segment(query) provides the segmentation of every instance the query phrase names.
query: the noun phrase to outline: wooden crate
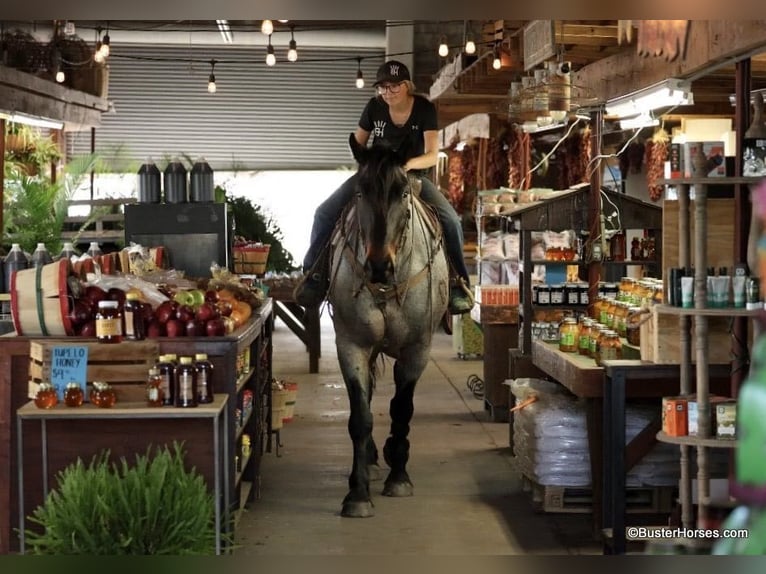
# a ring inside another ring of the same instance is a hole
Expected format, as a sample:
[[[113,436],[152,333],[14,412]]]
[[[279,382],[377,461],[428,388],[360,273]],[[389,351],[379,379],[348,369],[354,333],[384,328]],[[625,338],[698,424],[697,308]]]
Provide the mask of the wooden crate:
[[[680,363],[680,341],[679,316],[658,313],[654,308],[650,318],[640,325],[640,351],[642,360],[663,364],[675,364]],[[708,349],[708,362],[712,364],[721,364],[731,362],[731,317],[708,317],[708,335],[710,343]],[[694,320],[692,317],[690,334],[692,349],[691,358],[692,362],[696,362]]]
[[[88,347],[87,382],[103,381],[113,385],[117,393],[117,400],[123,402],[143,401],[148,370],[156,363],[159,353],[159,345],[156,340],[136,341],[125,341],[118,344],[101,344],[93,341],[73,342],[34,340],[30,342],[30,363],[28,392],[29,398],[33,398],[41,381],[50,379],[52,351],[54,347]]]
[[[531,492],[533,502],[542,512],[551,513],[592,513],[592,489],[585,487],[575,487],[540,485],[525,477],[527,485],[527,490]],[[627,487],[625,492],[626,502],[626,512],[633,514],[654,514],[671,512],[674,504],[674,487]]]

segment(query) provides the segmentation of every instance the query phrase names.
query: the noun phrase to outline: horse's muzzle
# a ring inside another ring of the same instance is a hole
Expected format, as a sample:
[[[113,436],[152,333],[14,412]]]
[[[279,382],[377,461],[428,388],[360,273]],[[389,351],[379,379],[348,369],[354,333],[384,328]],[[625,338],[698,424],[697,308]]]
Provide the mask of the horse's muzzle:
[[[390,284],[393,278],[394,268],[394,264],[392,260],[388,258],[375,261],[368,259],[365,264],[365,271],[371,284]]]

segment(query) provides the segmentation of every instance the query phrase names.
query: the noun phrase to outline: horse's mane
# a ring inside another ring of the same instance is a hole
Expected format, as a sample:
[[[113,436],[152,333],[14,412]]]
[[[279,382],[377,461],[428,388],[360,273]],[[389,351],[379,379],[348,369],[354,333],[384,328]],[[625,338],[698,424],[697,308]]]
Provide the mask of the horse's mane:
[[[386,209],[390,200],[390,191],[399,190],[407,181],[405,172],[400,169],[404,163],[402,155],[386,141],[376,142],[369,150],[364,166],[360,170],[360,176],[361,190],[365,197],[369,201],[376,207]]]

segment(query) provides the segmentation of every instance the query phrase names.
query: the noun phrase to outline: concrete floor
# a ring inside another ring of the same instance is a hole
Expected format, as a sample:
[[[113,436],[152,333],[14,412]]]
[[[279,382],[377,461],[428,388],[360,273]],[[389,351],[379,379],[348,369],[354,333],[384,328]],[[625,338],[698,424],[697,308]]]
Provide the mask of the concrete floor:
[[[282,428],[280,457],[273,452],[263,455],[261,499],[252,503],[237,525],[237,554],[283,556],[308,555],[438,555],[601,554],[601,546],[592,538],[591,514],[545,514],[534,509],[529,492],[522,492],[520,476],[510,455],[508,423],[489,423],[481,400],[475,399],[465,383],[471,373],[483,377],[482,360],[459,360],[453,350],[451,337],[443,333],[436,334],[430,362],[416,389],[408,470],[416,491],[412,498],[392,498],[381,496],[382,481],[372,485],[375,516],[367,519],[342,518],[339,514],[351,463],[351,443],[347,431],[348,403],[345,387],[337,365],[332,324],[325,309],[322,319],[322,352],[319,374],[308,374],[308,356],[299,340],[277,319],[274,336],[274,376],[300,383],[294,420]],[[388,362],[373,399],[375,441],[381,449],[389,430],[388,403],[393,394],[392,362]]]

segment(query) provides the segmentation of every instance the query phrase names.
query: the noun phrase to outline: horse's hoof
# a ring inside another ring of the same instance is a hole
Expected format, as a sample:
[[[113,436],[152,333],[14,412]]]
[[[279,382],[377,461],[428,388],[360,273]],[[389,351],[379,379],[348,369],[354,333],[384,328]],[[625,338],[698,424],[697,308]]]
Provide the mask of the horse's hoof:
[[[347,501],[343,503],[341,516],[346,517],[361,518],[365,518],[374,516],[373,506],[371,501]]]
[[[383,469],[379,465],[375,464],[369,464],[368,467],[368,471],[369,481],[373,482],[377,482],[383,480]]]
[[[413,486],[411,482],[407,481],[391,481],[386,483],[382,492],[383,496],[396,497],[406,497],[413,496]]]

